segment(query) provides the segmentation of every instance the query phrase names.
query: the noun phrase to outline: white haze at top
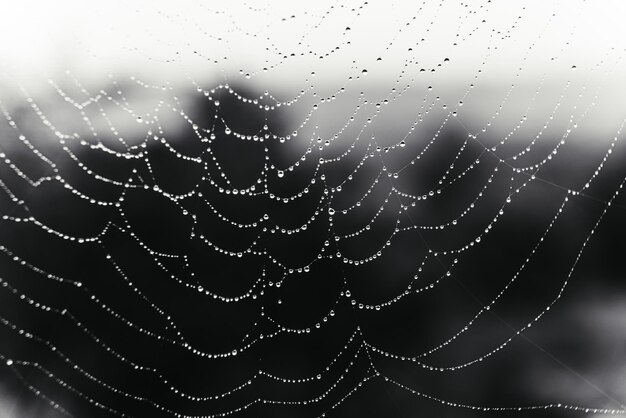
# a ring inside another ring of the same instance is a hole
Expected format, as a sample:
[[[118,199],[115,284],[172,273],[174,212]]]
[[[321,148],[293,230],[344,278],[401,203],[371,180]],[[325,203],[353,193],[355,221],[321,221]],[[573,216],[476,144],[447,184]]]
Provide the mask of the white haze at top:
[[[191,88],[190,78],[207,88],[224,82],[268,90],[288,97],[314,84],[319,98],[345,85],[348,99],[365,90],[370,102],[382,99],[393,86],[415,85],[410,91],[419,101],[430,84],[451,110],[480,71],[475,90],[468,97],[460,115],[481,119],[480,114],[493,114],[513,82],[516,87],[501,118],[503,132],[512,127],[525,112],[539,84],[542,92],[531,105],[539,120],[546,120],[557,101],[563,104],[553,125],[563,128],[571,113],[581,113],[588,105],[592,105],[581,128],[604,134],[614,133],[626,107],[626,65],[623,59],[626,30],[620,21],[626,9],[623,2],[538,1],[520,2],[400,2],[372,1],[264,2],[142,1],[134,2],[115,0],[105,2],[24,0],[3,4],[0,28],[0,86],[6,86],[3,98],[21,82],[32,95],[47,89],[47,79],[61,80],[68,69],[81,83],[102,88],[111,73],[115,79],[132,75],[154,83],[169,82]],[[400,85],[394,85],[406,61],[412,60]],[[563,99],[559,99],[567,79],[573,83]],[[293,53],[297,56],[284,60],[280,55]],[[362,79],[347,83],[350,76]],[[451,60],[438,68],[445,57]],[[318,56],[336,50],[323,59]],[[354,108],[352,99],[345,109]]]

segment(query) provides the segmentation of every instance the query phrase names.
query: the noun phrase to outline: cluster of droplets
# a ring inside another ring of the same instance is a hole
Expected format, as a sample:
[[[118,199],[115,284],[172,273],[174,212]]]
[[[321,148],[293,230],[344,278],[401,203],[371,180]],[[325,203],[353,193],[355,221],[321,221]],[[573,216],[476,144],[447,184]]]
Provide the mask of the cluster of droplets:
[[[487,50],[469,84],[452,104],[444,102],[431,85],[420,91],[413,122],[390,143],[371,129],[398,104],[417,91],[422,80],[453,65],[446,55],[427,65],[414,58],[428,45],[442,2],[417,41],[407,48],[408,54],[391,87],[380,100],[371,100],[363,90],[356,97],[356,103],[336,130],[326,134],[319,115],[327,105],[363,86],[377,69],[353,61],[353,71],[332,94],[321,93],[313,82],[315,70],[305,80],[305,86],[289,99],[280,101],[268,91],[249,98],[226,82],[210,88],[187,76],[195,92],[210,104],[215,113],[209,127],[187,114],[173,86],[155,85],[131,76],[133,86],[161,96],[149,111],[136,111],[122,86],[111,78],[112,90],[89,91],[70,72],[67,76],[84,99],[74,99],[57,81],[49,80],[54,92],[75,111],[87,130],[83,133],[68,132],[56,125],[26,88],[20,88],[28,106],[63,155],[92,181],[117,189],[116,197],[107,201],[79,189],[7,106],[0,102],[3,118],[12,138],[46,167],[48,174],[32,179],[0,144],[0,162],[27,185],[29,194],[46,183],[58,183],[73,196],[88,204],[113,210],[114,214],[96,235],[76,236],[49,225],[32,214],[20,192],[0,177],[0,187],[21,214],[1,213],[2,222],[33,225],[50,234],[76,244],[96,244],[114,272],[141,303],[149,307],[168,331],[141,326],[106,303],[84,283],[51,273],[0,244],[0,250],[9,260],[48,280],[76,288],[106,316],[137,333],[208,361],[236,357],[285,334],[312,334],[334,320],[343,303],[355,310],[382,311],[412,294],[425,293],[454,276],[453,270],[470,250],[477,248],[505,215],[507,207],[530,185],[541,181],[564,191],[563,202],[510,280],[454,335],[416,355],[400,355],[380,348],[367,340],[358,323],[347,341],[322,370],[303,377],[282,377],[261,368],[234,388],[215,394],[191,394],[171,383],[159,369],[143,365],[110,346],[78,318],[82,313],[48,305],[20,291],[17,281],[0,277],[0,286],[28,306],[60,317],[89,337],[101,349],[132,370],[156,376],[162,385],[189,402],[207,402],[229,397],[268,379],[285,384],[324,383],[323,390],[303,400],[257,398],[229,410],[205,415],[216,417],[240,414],[256,404],[285,405],[310,405],[333,399],[320,415],[327,415],[372,380],[381,379],[421,397],[449,406],[480,411],[516,411],[559,408],[590,413],[617,414],[625,411],[582,407],[558,403],[508,408],[475,406],[445,400],[413,389],[385,376],[376,366],[376,355],[415,364],[426,370],[438,372],[457,371],[487,360],[542,318],[561,297],[591,236],[623,187],[624,181],[608,200],[597,199],[605,207],[582,244],[558,292],[543,310],[522,327],[510,328],[510,337],[476,358],[462,363],[442,366],[429,363],[427,357],[456,341],[498,302],[528,266],[566,207],[577,198],[594,198],[585,193],[600,174],[622,136],[622,123],[590,178],[577,190],[541,179],[540,170],[549,165],[596,102],[600,88],[590,100],[584,96],[589,84],[582,85],[578,98],[590,104],[578,115],[579,102],[575,103],[559,142],[530,164],[517,166],[516,162],[536,151],[573,85],[566,79],[557,102],[536,133],[518,153],[508,157],[500,153],[527,121],[526,114],[494,144],[489,144],[492,126],[501,115],[518,84],[513,83],[483,127],[469,129],[463,124],[463,110],[497,50],[515,34],[523,16],[518,16],[506,31],[490,30]],[[394,248],[396,236],[409,231],[428,248],[425,256],[416,264],[413,278],[399,294],[377,304],[359,300],[346,278],[328,310],[309,326],[293,327],[284,324],[265,309],[274,302],[265,297],[295,275],[310,273],[320,260],[337,260],[346,268],[367,265]],[[208,351],[188,341],[173,313],[158,305],[117,260],[106,238],[113,232],[122,234],[136,244],[173,285],[192,290],[211,301],[235,304],[252,299],[261,301],[258,317],[243,339],[226,351]],[[235,297],[210,290],[167,267],[167,260],[180,260],[192,279],[194,266],[185,254],[156,250],[138,233],[124,207],[130,193],[149,190],[173,205],[191,223],[188,240],[203,242],[205,250],[236,259],[255,256],[263,261],[263,270],[247,290]],[[308,216],[298,227],[283,227],[268,212],[251,222],[241,222],[215,205],[220,196],[261,197],[285,205],[303,200],[319,185],[324,189]],[[420,232],[454,230],[483,200],[497,176],[507,176],[506,196],[480,232],[454,247],[435,248],[424,239]],[[263,144],[264,165],[256,180],[249,186],[237,188],[212,147],[218,138]],[[240,70],[245,80],[279,69],[291,61],[312,54],[324,61],[351,47],[350,35],[369,2],[352,7],[353,19],[342,32],[342,44],[325,52],[306,50],[306,38],[318,32],[336,7],[332,6],[302,36],[296,47],[301,52],[285,53],[272,41],[268,48],[278,60],[264,63],[260,70]],[[436,199],[489,163],[493,165],[476,195],[451,218],[435,224],[423,224],[418,216],[420,204]],[[443,171],[422,193],[409,191],[399,184],[411,167],[437,157],[434,152],[451,124],[468,133]],[[267,236],[295,236],[314,228],[317,220],[327,220],[326,239],[318,252],[300,266],[288,265],[263,245]],[[102,389],[142,403],[173,417],[193,417],[155,400],[115,387],[79,365],[53,343],[0,316],[1,324],[27,339],[34,340]],[[184,193],[170,193],[160,185],[148,151],[157,143],[175,159],[202,171],[195,184]],[[0,352],[0,357],[31,391],[68,416],[69,412],[26,380],[19,369],[35,368],[63,388],[105,412],[126,417],[128,413],[98,401],[47,369],[39,361],[10,358]],[[235,229],[254,231],[247,246],[235,250],[227,248],[201,226],[197,215],[205,210]],[[265,122],[256,134],[238,132],[236,122],[227,120],[221,109],[225,96],[265,116]],[[200,155],[187,155],[169,138],[160,114],[168,109],[192,130],[191,140],[205,145]],[[109,178],[81,159],[81,149],[99,152],[134,164],[128,178]],[[459,19],[454,49],[486,30],[488,6],[482,5]],[[379,223],[391,221],[391,228],[378,248],[357,258],[341,252],[354,239],[361,239]],[[268,121],[270,114],[310,100],[311,104],[289,135],[273,132]],[[286,183],[296,169],[310,162],[316,163],[306,184],[288,196],[272,189],[274,177]],[[378,198],[381,202],[364,224],[351,231],[338,232],[338,224]],[[124,113],[145,131],[139,140],[123,136],[110,113],[110,107]],[[277,145],[305,149],[292,165],[281,166],[271,158],[270,148]],[[425,6],[425,1],[388,42],[385,53],[398,48]],[[366,372],[348,392],[335,393],[359,360],[369,363]],[[329,167],[348,163],[353,167],[339,183],[330,184]],[[515,79],[525,70],[529,56],[544,37],[545,28],[522,55]],[[365,181],[369,181],[358,197],[345,206],[348,186]],[[240,26],[231,14],[215,12],[233,21],[232,31],[255,39],[258,34]],[[441,264],[442,272],[428,283],[423,273],[428,262]],[[543,75],[525,114],[540,99],[547,72]],[[420,138],[424,124],[439,122],[434,134]],[[409,154],[409,161],[397,169],[389,159]],[[191,212],[185,203],[197,197],[204,205]],[[107,133],[98,128],[90,111],[106,122]],[[481,150],[469,163],[463,161],[475,146]],[[591,69],[591,73],[608,65],[605,59]],[[366,176],[372,165],[378,170],[371,179]],[[114,137],[118,147],[110,146],[106,138]],[[250,9],[271,16],[267,9]],[[325,376],[335,369],[339,371],[333,378]],[[269,333],[261,324],[271,324]],[[219,65],[221,59],[208,59]],[[570,44],[565,42],[559,54]]]

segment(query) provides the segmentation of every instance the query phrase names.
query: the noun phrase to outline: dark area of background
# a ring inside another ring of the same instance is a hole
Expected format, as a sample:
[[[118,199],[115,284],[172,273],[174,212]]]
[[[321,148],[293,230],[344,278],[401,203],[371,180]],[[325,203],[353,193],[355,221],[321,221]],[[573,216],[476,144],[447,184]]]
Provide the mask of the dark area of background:
[[[190,283],[229,297],[244,294],[265,271],[263,297],[227,304],[178,285],[159,269],[150,255],[128,234],[111,227],[100,244],[68,242],[43,231],[32,223],[0,222],[0,245],[48,272],[83,283],[83,289],[49,280],[20,265],[6,254],[0,254],[0,277],[35,300],[72,313],[102,341],[139,363],[157,368],[173,383],[190,393],[222,393],[247,381],[261,368],[276,375],[293,378],[317,374],[342,349],[358,325],[369,343],[395,354],[410,356],[436,346],[462,328],[512,277],[553,217],[567,192],[548,183],[536,180],[519,194],[481,244],[460,256],[452,274],[430,291],[406,297],[379,312],[351,307],[350,299],[376,304],[405,291],[428,248],[456,247],[485,226],[506,198],[512,173],[504,167],[475,209],[453,229],[399,233],[380,258],[363,266],[347,266],[335,259],[314,262],[309,273],[287,275],[281,288],[267,285],[279,281],[284,273],[258,256],[229,257],[208,249],[198,235],[234,252],[245,250],[261,231],[236,228],[220,220],[197,195],[180,201],[183,207],[197,216],[196,239],[189,239],[192,223],[172,203],[153,190],[127,190],[121,218],[119,210],[87,204],[53,181],[31,190],[7,165],[1,164],[0,178],[26,202],[31,214],[45,224],[72,236],[89,236],[102,230],[108,221],[130,228],[155,251],[187,257],[194,277],[178,258],[157,257],[167,268]],[[626,296],[622,236],[626,228],[626,199],[620,194],[593,234],[560,300],[543,319],[503,349],[483,361],[456,371],[438,372],[370,353],[379,372],[423,393],[461,404],[492,406],[525,406],[559,402],[594,407],[620,408],[626,389],[623,367],[626,356]],[[594,199],[575,195],[531,262],[502,299],[465,334],[447,347],[424,360],[429,364],[446,366],[468,362],[492,350],[540,312],[556,296],[592,227],[626,174],[626,146],[619,140],[611,157],[588,192]],[[175,395],[148,373],[138,372],[117,360],[61,315],[42,312],[0,286],[0,315],[54,344],[76,363],[107,384],[158,402],[186,414],[211,414],[235,408],[257,399],[298,400],[315,398],[335,382],[358,349],[359,336],[324,377],[302,384],[283,383],[259,376],[252,384],[224,399],[194,403]],[[69,145],[83,163],[98,173],[124,182],[135,168],[140,179],[169,193],[185,193],[207,173],[221,186],[220,170],[227,173],[234,187],[244,188],[257,178],[266,164],[264,146],[277,167],[294,162],[294,143],[242,141],[224,133],[223,121],[214,119],[215,107],[203,97],[186,109],[195,123],[218,134],[211,147],[220,164],[218,169],[190,128],[164,133],[172,147],[185,155],[200,155],[210,168],[206,171],[176,157],[162,142],[149,140],[146,149],[155,181],[141,159],[125,160],[80,146]],[[496,413],[450,407],[412,394],[375,377],[336,408],[330,409],[372,370],[362,349],[348,372],[322,401],[305,406],[255,405],[234,416],[305,417],[323,414],[339,417],[478,416],[566,417],[580,414],[559,409]],[[255,222],[265,213],[280,227],[296,228],[310,217],[324,192],[323,173],[329,186],[336,185],[366,151],[360,144],[354,154],[315,173],[316,157],[280,178],[270,171],[268,185],[278,195],[289,195],[302,189],[314,174],[318,180],[306,196],[290,204],[276,202],[266,196],[226,196],[204,181],[199,190],[218,211],[242,223]],[[136,417],[168,416],[144,402],[127,399],[98,385],[73,370],[45,346],[4,326],[0,327],[0,352],[8,358],[34,360],[99,402]],[[89,301],[85,288],[125,317],[174,339],[176,335],[148,303],[137,296],[105,257],[107,253],[151,302],[170,314],[187,340],[206,351],[229,352],[243,339],[271,333],[278,326],[313,329],[307,334],[285,334],[262,340],[236,357],[203,360],[182,349],[141,335]],[[487,154],[478,168],[442,196],[417,205],[402,223],[434,224],[465,208],[484,184],[496,161]],[[313,259],[328,238],[328,202],[306,231],[291,235],[263,234],[256,244],[287,265],[298,267]],[[371,157],[356,179],[332,204],[337,210],[333,227],[337,233],[365,226],[391,188],[384,178],[359,209],[344,217],[339,210],[356,202],[381,168],[380,161]],[[403,172],[397,187],[417,193],[427,190],[450,164],[466,135],[450,124],[421,163]],[[39,131],[27,132],[34,117],[25,106],[16,117],[29,139],[51,144],[47,151],[70,184],[90,196],[110,201],[120,194],[120,187],[97,181],[80,167]],[[601,159],[605,148],[566,147],[541,175],[554,183],[580,187]],[[283,113],[266,122],[263,113],[225,94],[220,97],[220,115],[236,133],[256,134],[267,122],[272,132],[290,133],[293,121]],[[33,367],[17,367],[25,379],[79,418],[112,416],[65,389]],[[24,417],[62,417],[25,387],[9,367],[0,366],[3,399]],[[368,256],[386,242],[396,220],[386,210],[370,231],[339,243],[341,253],[356,258]],[[34,177],[46,174],[33,154],[18,142],[13,131],[2,127],[2,143],[16,145],[4,150],[19,167]],[[415,286],[436,281],[452,263],[453,256],[427,263]],[[405,155],[415,155],[425,142],[415,137],[400,153],[389,152],[388,165],[401,164]],[[482,148],[472,140],[456,165],[458,173],[481,154]],[[3,193],[0,197],[0,212],[14,216],[30,216]],[[314,327],[331,309],[336,313],[319,330]],[[388,211],[399,211],[399,201],[390,200]],[[536,157],[555,143],[546,140],[545,149],[538,145]],[[353,296],[343,298],[344,278]]]

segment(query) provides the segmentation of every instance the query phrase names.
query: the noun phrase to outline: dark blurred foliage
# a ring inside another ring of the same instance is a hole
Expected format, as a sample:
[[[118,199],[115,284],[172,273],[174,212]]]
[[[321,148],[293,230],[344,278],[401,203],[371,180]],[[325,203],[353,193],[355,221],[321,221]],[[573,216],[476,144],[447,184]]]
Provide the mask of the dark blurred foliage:
[[[280,178],[270,169],[266,186],[276,197],[298,194],[315,177],[304,196],[286,204],[261,193],[253,196],[219,193],[219,187],[264,190],[257,182],[268,164],[286,168],[299,158],[304,136],[286,142],[242,140],[224,133],[226,127],[245,135],[264,134],[263,124],[279,135],[290,133],[295,122],[289,113],[273,112],[267,121],[263,110],[221,92],[218,118],[213,103],[202,96],[184,109],[198,127],[216,133],[209,154],[188,123],[164,135],[175,151],[202,159],[202,165],[182,160],[161,141],[147,140],[145,159],[123,159],[84,146],[68,145],[84,165],[106,177],[150,186],[146,189],[126,189],[94,179],[63,151],[55,138],[32,140],[49,143],[45,151],[71,185],[88,196],[110,201],[125,193],[121,208],[90,205],[53,180],[32,189],[6,164],[0,165],[0,179],[27,204],[17,205],[1,193],[0,210],[13,216],[33,216],[44,224],[72,236],[92,236],[113,222],[99,242],[76,243],[51,235],[32,223],[1,221],[0,243],[14,254],[48,272],[84,284],[81,288],[47,279],[0,253],[0,277],[31,298],[72,314],[102,342],[141,365],[158,369],[170,383],[191,394],[221,393],[252,379],[252,384],[222,399],[193,403],[173,393],[152,374],[135,370],[117,359],[72,322],[69,316],[44,312],[0,286],[0,315],[48,341],[94,376],[112,386],[159,403],[185,414],[211,414],[238,408],[260,397],[271,400],[299,400],[315,398],[334,385],[327,396],[315,404],[293,406],[257,404],[234,416],[295,417],[317,416],[329,409],[327,416],[513,416],[512,412],[496,414],[446,406],[409,393],[378,377],[369,381],[336,408],[330,408],[372,371],[365,349],[357,350],[363,338],[378,348],[407,357],[432,348],[456,333],[511,280],[557,211],[567,191],[538,180],[525,187],[480,244],[459,256],[443,255],[429,260],[413,285],[414,289],[438,280],[458,257],[459,263],[433,289],[404,297],[381,311],[360,309],[350,302],[379,304],[405,291],[428,249],[457,248],[481,232],[501,207],[513,184],[517,188],[526,178],[503,165],[472,211],[452,229],[399,232],[379,258],[360,266],[348,265],[337,257],[315,261],[307,273],[287,273],[264,255],[245,254],[247,248],[266,253],[293,270],[312,262],[320,251],[358,259],[371,256],[386,243],[399,216],[399,226],[439,224],[457,216],[480,192],[498,161],[471,140],[448,177],[453,178],[480,157],[482,163],[440,195],[400,212],[400,205],[410,203],[392,196],[368,232],[325,246],[330,230],[340,235],[365,227],[394,186],[407,193],[426,194],[446,170],[466,138],[462,131],[447,128],[420,162],[404,170],[398,179],[382,178],[358,208],[344,215],[341,211],[359,200],[382,169],[383,159],[371,158],[331,200],[324,191],[341,183],[368,150],[361,143],[346,157],[318,168],[317,153]],[[576,393],[543,391],[537,377],[572,373],[565,367],[591,374],[601,352],[595,332],[581,326],[576,315],[598,300],[624,294],[621,231],[626,231],[625,197],[619,196],[590,240],[562,298],[545,318],[508,346],[483,361],[456,371],[438,372],[369,352],[378,371],[423,393],[454,402],[490,406],[521,406],[560,402],[584,405]],[[459,365],[488,353],[534,317],[557,295],[586,237],[626,173],[626,147],[620,142],[588,194],[598,199],[575,196],[529,264],[497,304],[456,341],[424,360],[435,366]],[[91,398],[137,418],[167,416],[145,402],[125,398],[85,378],[44,345],[3,326],[0,330],[0,352],[9,358],[34,360]],[[177,341],[179,331],[192,346],[211,352],[226,352],[283,327],[312,330],[308,333],[282,333],[262,340],[233,357],[206,360],[178,346],[139,333],[89,299],[87,291],[125,318]],[[561,184],[589,178],[600,154],[570,146],[541,173],[543,179]],[[79,417],[102,417],[111,415],[62,387],[33,367],[16,367],[26,380]],[[34,416],[56,416],[53,410],[31,393],[7,367],[0,367],[1,383],[19,411],[33,411]],[[35,177],[46,173],[39,161],[6,129],[2,142],[17,144],[6,151],[20,168]],[[169,272],[187,283],[229,297],[264,290],[258,298],[226,303],[179,284],[157,265],[140,241],[155,251],[176,256],[155,256]],[[287,379],[313,375],[324,369],[348,341],[358,324],[362,332],[324,376],[302,384],[284,383],[260,376],[253,379],[259,368]],[[384,162],[392,172],[425,145],[416,137],[407,139],[407,147],[385,153]],[[220,213],[241,224],[255,223],[267,213],[270,219],[252,228],[236,228],[212,212],[207,201]],[[291,234],[262,232],[263,227],[293,229],[303,224],[318,211],[306,230]],[[557,409],[519,412],[519,416],[569,416],[573,413]],[[178,200],[179,207],[161,193],[186,194],[197,186],[198,194]],[[211,249],[201,237],[228,251],[245,253],[237,258]],[[25,107],[17,116],[19,122],[35,120]],[[178,329],[173,329],[152,304],[170,315]],[[600,396],[595,406],[620,407]],[[318,329],[314,326],[333,310],[335,314]],[[354,366],[335,384],[352,358]],[[246,98],[256,93],[235,89]],[[329,204],[336,212],[330,225]],[[341,296],[348,286],[352,296]],[[36,130],[29,137],[44,135]]]

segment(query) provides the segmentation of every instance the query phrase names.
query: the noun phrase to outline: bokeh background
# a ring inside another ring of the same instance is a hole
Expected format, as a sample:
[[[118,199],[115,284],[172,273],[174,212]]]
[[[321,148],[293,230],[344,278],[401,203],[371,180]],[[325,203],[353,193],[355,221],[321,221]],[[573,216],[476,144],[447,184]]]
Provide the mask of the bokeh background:
[[[23,2],[10,4],[1,30],[13,39],[1,45],[0,220],[0,417],[172,416],[154,404],[183,415],[203,416],[232,411],[234,416],[293,417],[316,416],[593,416],[595,407],[621,412],[625,403],[626,311],[622,239],[626,204],[621,188],[626,175],[623,30],[618,23],[621,3],[531,2],[521,5],[451,2],[389,5],[377,2],[294,4],[276,2],[211,6],[197,2],[100,4]],[[580,407],[482,412],[471,406],[518,408],[560,404]],[[235,391],[223,397],[194,402],[169,387],[197,396]],[[409,359],[439,346],[469,325],[455,340],[415,362]],[[225,354],[212,359],[199,356],[184,343],[204,352]],[[362,265],[343,261],[369,259]]]

